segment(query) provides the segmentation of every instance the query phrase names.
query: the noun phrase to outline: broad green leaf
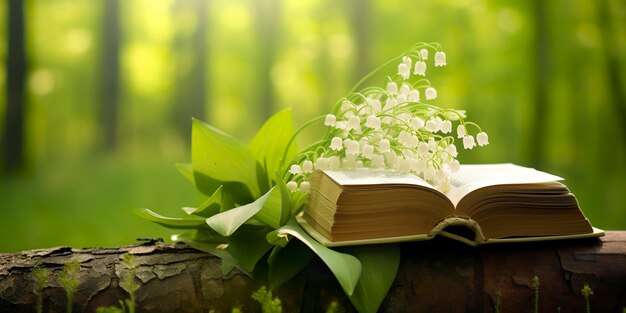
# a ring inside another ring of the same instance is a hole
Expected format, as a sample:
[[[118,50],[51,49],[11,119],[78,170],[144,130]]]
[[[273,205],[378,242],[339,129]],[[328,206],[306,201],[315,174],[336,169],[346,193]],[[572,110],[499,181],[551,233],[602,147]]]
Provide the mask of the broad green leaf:
[[[322,259],[322,261],[326,264],[337,279],[346,294],[350,296],[353,294],[361,274],[361,264],[358,259],[351,255],[335,251],[322,245],[306,233],[297,223],[294,219],[290,219],[286,225],[275,231],[268,234],[267,238],[270,243],[279,242],[283,241],[285,235],[290,235],[297,238]]]
[[[354,292],[349,298],[357,310],[361,313],[375,313],[387,294],[395,278],[401,257],[399,245],[395,244],[386,244],[384,245],[372,245],[356,246],[342,249],[343,252],[349,253],[358,258],[362,266],[361,276]]]
[[[286,224],[290,217],[292,212],[291,211],[292,207],[291,198],[291,192],[287,188],[278,171],[276,171],[276,183],[280,191],[281,198],[280,219],[280,225]]]
[[[281,191],[277,188],[273,188],[268,198],[264,204],[262,208],[254,217],[258,220],[274,229],[280,228],[281,224]]]
[[[264,195],[253,202],[218,214],[212,216],[206,219],[206,223],[213,229],[223,236],[230,236],[242,225],[259,212],[274,189],[273,188]]]
[[[133,209],[134,213],[145,219],[164,226],[169,228],[180,229],[191,229],[204,227],[206,222],[204,218],[196,217],[190,216],[192,217],[180,218],[166,217],[154,212],[149,209],[144,208],[142,209]]]
[[[232,194],[236,202],[245,204],[249,200],[259,196],[259,189],[256,178],[256,171],[257,161],[243,144],[234,138],[213,127],[194,118],[192,130],[192,161],[196,186],[202,192],[211,196],[220,185],[224,185],[225,192]]]
[[[193,167],[192,164],[184,163],[177,163],[175,165],[179,172],[188,180],[193,184],[195,185],[194,175],[193,171]]]
[[[265,236],[269,230],[267,226],[259,227],[255,227],[244,225],[229,238],[228,243],[228,249],[233,257],[237,260],[238,265],[246,271],[251,272],[253,271],[257,263],[272,247],[265,238]]]
[[[270,291],[279,287],[288,281],[296,275],[309,263],[313,256],[311,250],[301,242],[293,240],[283,248],[277,246],[274,248],[279,250],[271,262],[268,277]]]
[[[287,146],[294,134],[294,129],[291,111],[290,107],[275,114],[267,120],[253,138],[249,145],[249,149],[259,163],[265,165],[265,171],[266,175],[273,175],[279,168]],[[286,162],[290,160],[296,155],[297,151],[296,143],[293,141],[286,154]],[[265,178],[270,179],[271,177]]]
[[[227,237],[222,236],[213,230],[207,227],[208,228],[199,229],[188,231],[182,234],[172,236],[172,241],[182,241],[191,240],[199,242],[215,244],[223,244],[227,243],[228,239]]]
[[[227,195],[223,194],[223,186],[220,186],[202,205],[197,208],[186,208],[182,209],[188,214],[191,214],[207,218],[214,215],[232,208],[232,201],[229,200]]]

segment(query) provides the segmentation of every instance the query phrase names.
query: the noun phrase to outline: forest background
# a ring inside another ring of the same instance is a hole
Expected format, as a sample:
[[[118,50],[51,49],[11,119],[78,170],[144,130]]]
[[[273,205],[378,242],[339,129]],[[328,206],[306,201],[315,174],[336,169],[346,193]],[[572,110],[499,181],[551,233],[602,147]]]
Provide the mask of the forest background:
[[[123,245],[145,237],[169,237],[169,231],[134,216],[130,208],[149,207],[171,216],[181,207],[200,205],[202,197],[177,171],[173,164],[189,162],[191,117],[202,119],[247,142],[266,118],[283,107],[292,107],[297,125],[326,112],[366,73],[420,41],[441,43],[449,59],[446,68],[431,69],[428,76],[440,95],[433,104],[464,110],[491,135],[489,147],[461,153],[461,163],[511,162],[562,175],[594,226],[607,229],[626,229],[626,14],[626,3],[617,0],[527,1],[481,0],[415,1],[384,0],[325,1],[321,0],[134,0],[8,0],[0,3],[0,112],[1,157],[0,204],[0,252],[64,245],[77,247]],[[315,130],[304,134],[300,142],[310,142],[316,134]]]

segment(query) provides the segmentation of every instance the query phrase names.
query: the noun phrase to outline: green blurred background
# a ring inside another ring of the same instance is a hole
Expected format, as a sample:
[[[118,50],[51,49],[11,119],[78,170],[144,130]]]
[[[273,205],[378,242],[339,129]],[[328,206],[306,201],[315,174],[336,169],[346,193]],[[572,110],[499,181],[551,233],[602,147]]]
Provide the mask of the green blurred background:
[[[189,162],[190,117],[201,118],[247,142],[266,117],[283,107],[293,107],[296,125],[324,113],[364,74],[421,40],[441,42],[448,57],[448,67],[431,71],[431,81],[439,92],[435,105],[468,110],[469,116],[490,134],[490,146],[461,153],[462,163],[510,162],[531,166],[565,177],[589,219],[597,228],[626,229],[626,5],[622,0],[522,1],[472,0],[423,1],[368,0],[331,1],[313,0],[134,0],[8,0],[0,3],[0,68],[0,130],[2,137],[2,175],[0,179],[0,252],[64,245],[79,247],[129,244],[139,237],[168,237],[171,232],[133,216],[130,208],[147,207],[172,216],[180,207],[198,205],[203,197],[175,170],[175,162]],[[316,134],[313,130],[302,137],[304,143]]]

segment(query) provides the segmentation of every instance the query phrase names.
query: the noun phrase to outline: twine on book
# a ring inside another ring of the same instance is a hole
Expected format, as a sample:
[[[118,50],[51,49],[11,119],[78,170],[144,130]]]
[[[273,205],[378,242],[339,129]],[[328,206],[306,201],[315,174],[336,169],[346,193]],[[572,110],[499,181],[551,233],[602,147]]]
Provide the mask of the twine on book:
[[[472,246],[476,246],[486,241],[481,229],[477,222],[469,218],[456,216],[458,217],[450,217],[446,218],[438,223],[429,234],[429,237],[433,237],[439,235],[456,240],[457,240]],[[475,235],[473,240],[464,237],[445,230],[448,226],[464,226],[473,231]]]

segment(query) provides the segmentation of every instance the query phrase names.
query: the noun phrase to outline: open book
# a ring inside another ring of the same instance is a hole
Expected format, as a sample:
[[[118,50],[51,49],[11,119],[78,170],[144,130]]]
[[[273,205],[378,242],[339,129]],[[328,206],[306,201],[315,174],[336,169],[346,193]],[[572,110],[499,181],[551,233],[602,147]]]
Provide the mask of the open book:
[[[450,177],[450,189],[444,194],[422,179],[414,175],[389,170],[361,169],[345,171],[315,171],[311,177],[311,192],[302,214],[297,219],[307,232],[324,245],[335,246],[417,240],[426,240],[440,234],[472,245],[500,242],[545,240],[602,236],[605,232],[592,227],[580,209],[575,197],[566,186],[559,182],[562,178],[530,168],[509,164],[493,164],[489,165],[462,165],[460,170]]]

